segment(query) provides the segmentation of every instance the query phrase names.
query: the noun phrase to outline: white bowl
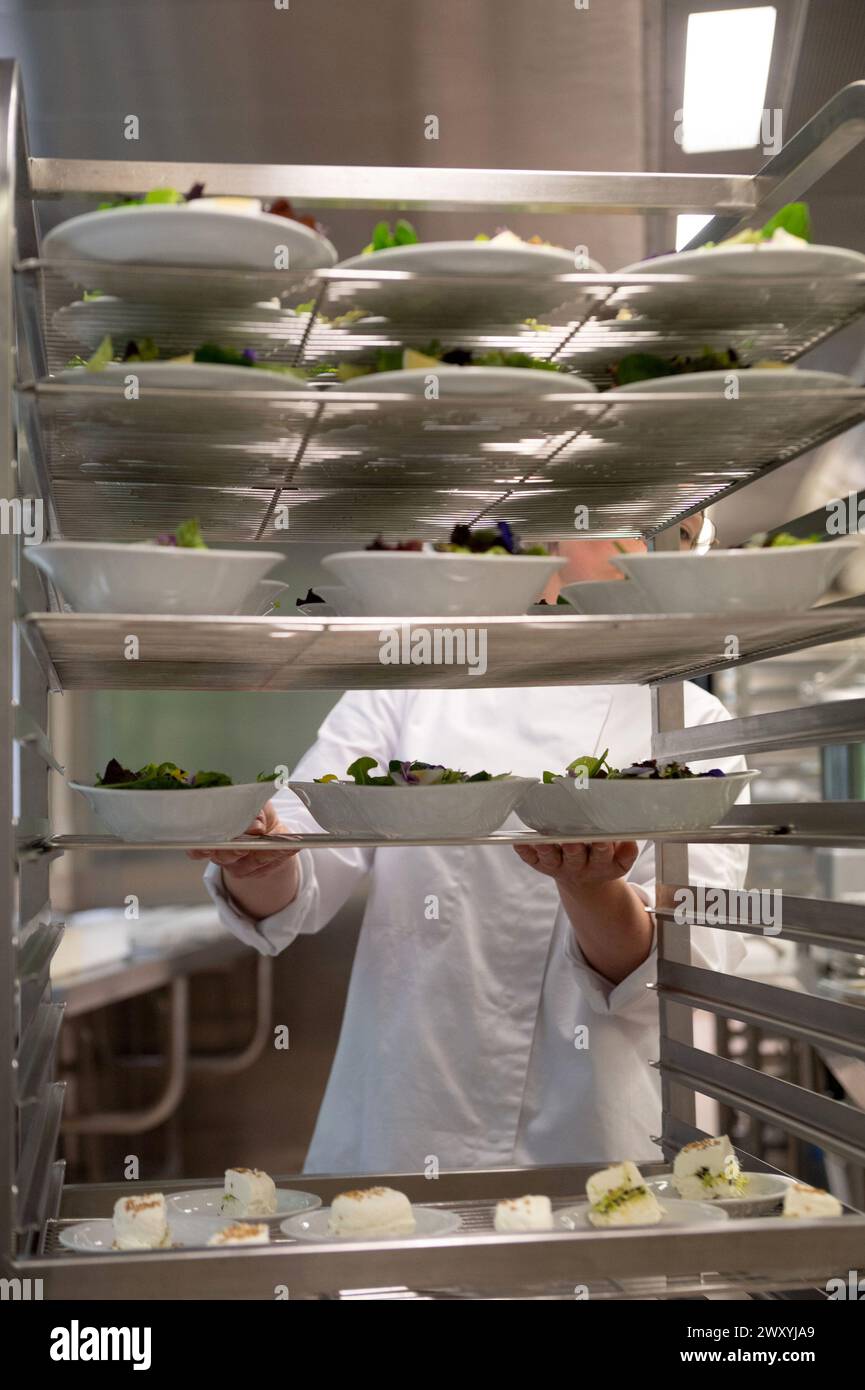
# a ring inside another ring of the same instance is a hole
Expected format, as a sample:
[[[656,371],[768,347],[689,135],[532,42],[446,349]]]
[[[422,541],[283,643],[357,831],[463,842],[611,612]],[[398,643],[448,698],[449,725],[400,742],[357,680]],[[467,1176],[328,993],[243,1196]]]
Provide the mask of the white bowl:
[[[578,613],[587,615],[610,614],[649,613],[656,610],[647,596],[635,583],[616,581],[586,581],[563,586],[561,592]]]
[[[646,595],[653,611],[668,613],[721,613],[778,612],[809,609],[827,590],[855,546],[855,541],[836,541],[820,544],[747,550],[720,550],[701,555],[690,553],[616,556],[612,561]]]
[[[418,616],[464,617],[521,615],[543,589],[549,578],[567,562],[563,557],[472,555],[450,553],[391,551],[339,552],[324,558],[321,563],[352,591],[364,615],[399,617]]]
[[[195,841],[205,845],[232,839],[243,834],[273,794],[273,782],[256,783],[208,788],[171,790],[129,790],[99,787],[70,782],[69,786],[83,795],[95,812],[116,836],[129,842]]]
[[[556,395],[597,394],[597,387],[577,374],[529,368],[482,366],[460,366],[437,362],[428,367],[404,369],[364,375],[340,384],[339,391],[358,394],[369,393],[407,394],[426,398],[428,378],[435,377],[441,398],[486,396],[514,398]]]
[[[235,614],[251,596],[265,573],[284,560],[282,553],[261,550],[231,551],[164,546],[92,542],[53,541],[23,549],[26,557],[52,580],[75,611],[97,613],[211,615]]]
[[[235,610],[236,614],[242,616],[265,616],[271,613],[282,594],[286,593],[290,586],[280,581],[270,580],[260,580],[248,596]]]
[[[517,814],[527,825],[541,834],[571,836],[592,833],[645,833],[646,838],[651,838],[651,832],[707,830],[724,818],[746,786],[759,773],[748,771],[720,777],[698,777],[683,779],[590,779],[588,786],[564,776],[551,783],[537,783],[527,791],[517,806]]]
[[[402,787],[398,786],[371,787],[342,783],[289,783],[290,787],[325,831],[338,836],[360,835],[391,839],[430,837],[435,840],[490,835],[499,828],[512,812],[518,800],[534,783],[534,779],[514,777],[486,782]]]

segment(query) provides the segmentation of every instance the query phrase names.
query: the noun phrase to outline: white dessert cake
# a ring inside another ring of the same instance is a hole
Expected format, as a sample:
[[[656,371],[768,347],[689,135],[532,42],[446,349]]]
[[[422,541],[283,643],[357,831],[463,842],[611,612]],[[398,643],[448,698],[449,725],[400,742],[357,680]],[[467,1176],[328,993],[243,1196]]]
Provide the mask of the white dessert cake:
[[[406,1195],[389,1187],[374,1187],[340,1193],[332,1200],[328,1228],[331,1234],[361,1239],[368,1236],[403,1235],[415,1233],[416,1223],[411,1205]]]
[[[813,1219],[838,1217],[843,1215],[843,1208],[841,1203],[835,1196],[824,1190],[803,1184],[793,1184],[784,1192],[783,1217]]]
[[[745,1194],[748,1179],[742,1174],[730,1139],[726,1135],[693,1142],[685,1146],[674,1159],[673,1184],[681,1197],[690,1200],[712,1200],[741,1197]]]
[[[169,1247],[171,1240],[167,1220],[165,1197],[160,1193],[127,1196],[115,1202],[113,1216],[114,1248],[118,1250],[137,1250]]]
[[[547,1196],[528,1195],[514,1199],[499,1200],[495,1210],[494,1229],[499,1232],[545,1231],[553,1229],[552,1209],[550,1200]]]
[[[209,1247],[216,1247],[250,1245],[260,1245],[269,1243],[270,1237],[268,1226],[264,1223],[250,1223],[238,1222],[227,1226],[210,1237],[207,1243]]]
[[[588,1215],[590,1223],[598,1227],[652,1225],[661,1221],[663,1213],[654,1193],[647,1188],[637,1166],[630,1160],[592,1174],[587,1183],[587,1194],[590,1204]]]
[[[277,1195],[274,1180],[266,1172],[245,1168],[226,1169],[224,1195],[220,1208],[221,1214],[233,1217],[253,1217],[272,1216],[277,1213]]]

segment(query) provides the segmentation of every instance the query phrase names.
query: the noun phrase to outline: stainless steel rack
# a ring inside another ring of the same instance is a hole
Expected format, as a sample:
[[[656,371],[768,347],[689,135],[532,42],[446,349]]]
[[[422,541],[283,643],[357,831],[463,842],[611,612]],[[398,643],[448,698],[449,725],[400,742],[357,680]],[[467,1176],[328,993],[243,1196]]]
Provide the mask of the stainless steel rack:
[[[132,426],[108,388],[57,386],[45,374],[61,366],[76,287],[60,270],[41,265],[34,199],[81,193],[129,192],[204,179],[210,192],[293,197],[297,205],[707,211],[718,214],[705,236],[766,217],[803,192],[863,138],[865,83],[846,88],[755,177],[738,176],[161,164],[28,158],[18,68],[0,63],[2,234],[0,241],[0,494],[12,500],[25,490],[13,434],[14,372],[23,379],[17,402],[38,484],[57,535],[133,537],[197,512],[215,538],[261,539],[279,500],[293,501],[291,538],[365,534],[386,525],[425,535],[494,510],[539,534],[570,534],[571,503],[593,502],[592,534],[654,533],[659,550],[676,546],[670,522],[863,418],[863,395],[854,389],[821,395],[817,414],[792,416],[792,392],[779,410],[691,397],[674,422],[668,403],[634,397],[622,406],[577,396],[508,405],[480,401],[443,446],[417,401],[329,392],[298,404],[283,391],[233,394],[229,409],[252,444],[200,425],[201,392],[160,392]],[[582,1284],[604,1296],[670,1296],[678,1291],[811,1287],[865,1260],[865,1218],[852,1214],[828,1223],[764,1220],[709,1227],[507,1237],[467,1224],[457,1236],[421,1241],[93,1257],[54,1254],[55,1220],[106,1214],[129,1186],[66,1188],[55,1155],[63,1095],[50,1067],[58,1016],[51,1003],[48,968],[60,932],[49,914],[48,865],[71,842],[51,839],[47,821],[47,688],[173,683],[194,688],[301,689],[304,654],[318,684],[372,677],[370,631],[350,623],[226,621],[216,662],[209,624],[146,619],[145,659],[124,676],[116,657],[117,622],[50,612],[36,572],[20,562],[20,536],[0,536],[0,650],[0,891],[9,919],[0,939],[0,1186],[0,1250],[6,1276],[42,1278],[48,1297],[272,1297],[279,1284],[301,1299],[375,1290],[458,1290],[520,1297]],[[687,846],[679,837],[657,837],[663,1154],[694,1136],[694,1095],[701,1092],[788,1127],[839,1154],[865,1154],[865,1117],[850,1107],[704,1053],[693,1045],[692,1010],[760,1014],[794,1037],[811,1028],[834,1049],[861,1052],[851,1009],[804,995],[790,1002],[692,967],[689,931],[669,911],[675,886],[688,883]],[[487,325],[494,345],[525,347],[527,339],[566,366],[599,376],[623,349],[655,343],[679,352],[706,343],[792,359],[863,310],[861,277],[811,285],[806,308],[790,300],[789,285],[764,282],[746,320],[733,322],[686,283],[647,277],[569,277],[547,327]],[[274,285],[277,318],[258,312],[239,331],[275,330],[274,356],[287,361],[361,357],[393,342],[419,344],[435,322],[418,311],[433,285],[324,273],[306,285]],[[594,668],[571,651],[562,679],[654,681],[657,749],[685,748],[703,736],[684,729],[681,675],[719,665],[715,628],[659,621],[647,643],[649,624],[620,624],[622,663],[616,668],[612,642]],[[741,808],[719,837],[860,843],[860,807]],[[744,659],[859,632],[861,613],[836,607],[773,624],[739,620]],[[487,628],[520,644],[518,656],[496,653],[495,677],[536,669],[549,681],[576,620],[556,617]],[[865,944],[864,910],[798,903],[784,931],[796,940],[860,951]],[[484,1202],[525,1191],[526,1171],[444,1174],[434,1190],[439,1202]],[[557,1198],[582,1194],[587,1169],[532,1170],[532,1182]],[[780,715],[766,727],[739,722],[740,752],[779,747],[785,727]],[[838,737],[840,726],[831,705],[803,717],[813,739]],[[384,1175],[418,1201],[432,1195],[421,1175]],[[289,667],[263,650],[288,634],[300,659]],[[383,324],[339,322],[355,303],[368,314],[389,304]],[[351,1178],[302,1179],[327,1199]],[[171,352],[194,327],[177,319]],[[673,292],[683,310],[674,324],[664,299]],[[304,316],[286,312],[308,294],[314,305]],[[802,719],[789,723],[791,742],[800,747]],[[466,325],[451,321],[443,330],[463,337]],[[105,413],[76,430],[95,405]],[[857,716],[843,732],[865,731]]]

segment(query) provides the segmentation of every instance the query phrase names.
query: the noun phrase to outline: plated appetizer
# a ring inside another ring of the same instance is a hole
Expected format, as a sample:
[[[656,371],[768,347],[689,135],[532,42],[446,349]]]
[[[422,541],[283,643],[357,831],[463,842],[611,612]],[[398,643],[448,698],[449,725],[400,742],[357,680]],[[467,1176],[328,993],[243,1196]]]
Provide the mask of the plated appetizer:
[[[823,596],[858,545],[855,540],[836,540],[810,545],[779,545],[766,548],[713,550],[701,555],[692,553],[619,555],[611,563],[626,575],[651,604],[653,611],[662,613],[727,614],[807,610]]]
[[[494,1217],[494,1230],[505,1233],[532,1231],[546,1231],[554,1229],[552,1207],[549,1197],[542,1195],[530,1195],[517,1198],[497,1201]]]
[[[160,1192],[122,1197],[115,1203],[113,1217],[114,1240],[113,1248],[117,1250],[139,1250],[169,1248],[172,1243],[167,1217],[165,1198]]]
[[[687,274],[711,277],[762,275],[767,276],[851,275],[865,271],[865,256],[842,248],[812,244],[811,220],[808,205],[802,202],[793,202],[783,207],[759,228],[744,230],[718,243],[707,243],[698,248],[651,258],[623,268],[620,273]]]
[[[652,833],[708,830],[724,818],[757,772],[725,773],[718,768],[696,773],[685,764],[649,759],[618,768],[608,764],[606,750],[600,755],[580,755],[561,774],[545,770],[542,781],[531,786],[519,802],[516,812],[526,825],[540,833],[575,840],[589,834],[621,834],[629,838],[651,838]]]
[[[328,1227],[331,1234],[344,1237],[363,1238],[367,1236],[394,1236],[414,1234],[417,1223],[411,1204],[404,1193],[389,1187],[377,1186],[369,1188],[349,1191],[336,1195],[330,1208]]]
[[[829,1219],[843,1216],[844,1212],[842,1204],[835,1196],[824,1190],[804,1184],[794,1183],[788,1188],[784,1198],[782,1216],[791,1219]]]
[[[174,763],[148,764],[137,771],[128,770],[112,758],[102,775],[93,786],[69,781],[69,786],[80,793],[113,833],[122,840],[134,842],[191,841],[204,844],[216,843],[235,838],[243,833],[272,795],[276,774],[261,774],[258,780],[250,784],[234,784],[227,774],[220,772],[185,772]]]
[[[280,552],[252,549],[240,551],[209,548],[196,519],[189,519],[147,541],[133,544],[93,542],[50,541],[24,549],[26,559],[46,574],[73,610],[82,613],[229,615],[245,612],[259,613],[274,603],[273,582],[263,577],[285,558]]]
[[[206,342],[190,352],[165,358],[153,339],[147,337],[136,340],[130,339],[121,347],[116,347],[110,335],[105,335],[90,358],[74,357],[57,379],[68,380],[76,373],[82,371],[92,374],[103,372],[107,369],[130,366],[157,365],[162,368],[171,366],[188,368],[197,364],[212,367],[255,369],[284,376],[306,385],[309,374],[307,370],[294,368],[282,363],[260,358],[252,348],[236,349]],[[166,377],[164,385],[170,384],[170,378]]]
[[[371,312],[380,313],[394,320],[413,323],[436,322],[452,324],[513,323],[548,312],[581,293],[577,286],[560,283],[557,277],[583,272],[602,273],[603,267],[582,252],[549,245],[536,236],[527,241],[505,228],[490,236],[483,233],[473,240],[420,242],[412,225],[400,219],[393,228],[387,223],[378,223],[364,252],[342,262],[337,269],[384,277],[360,282],[357,297]],[[418,279],[387,279],[387,272],[412,272]],[[590,289],[584,292],[586,307],[595,299]]]
[[[484,772],[469,774],[461,770],[405,759],[391,760],[382,774],[373,774],[377,759],[363,756],[349,767],[346,781],[328,773],[310,783],[288,784],[324,830],[337,836],[391,839],[430,839],[434,841],[491,835],[510,816],[523,792],[534,783],[534,779]]]
[[[280,1229],[287,1235],[299,1240],[326,1241],[389,1239],[448,1235],[459,1229],[461,1222],[457,1213],[410,1203],[405,1194],[391,1187],[375,1186],[341,1193],[334,1198],[332,1206],[304,1215],[297,1215],[281,1223]]]
[[[78,264],[69,273],[84,288],[123,293],[132,285],[140,298],[177,300],[198,299],[201,288],[182,275],[170,274],[173,267],[267,272],[271,292],[277,246],[286,248],[289,270],[304,271],[335,265],[336,251],[313,218],[299,219],[286,199],[279,199],[267,206],[256,198],[204,197],[200,183],[184,194],[172,189],[154,189],[139,198],[122,198],[103,204],[99,210],[70,219],[49,231],[43,242],[43,256],[52,262],[95,262],[93,270]],[[240,296],[240,302],[251,302],[263,297],[253,274],[231,292],[220,286],[222,301]],[[165,267],[165,274],[146,277],[136,273],[136,265]]]
[[[714,1200],[746,1196],[749,1183],[748,1175],[743,1174],[729,1138],[725,1136],[695,1141],[685,1146],[674,1159],[673,1182],[681,1197],[693,1200]]]
[[[654,1194],[647,1186],[637,1166],[630,1160],[595,1173],[588,1179],[586,1187],[589,1204],[588,1219],[595,1227],[620,1227],[654,1225],[662,1220],[663,1211]]]
[[[427,543],[411,540],[389,544],[377,537],[364,551],[339,552],[324,558],[322,564],[350,591],[358,612],[379,616],[502,616],[523,614],[555,572],[566,563],[565,558],[550,556],[544,546],[524,545],[506,522],[487,527],[455,526],[447,542]]]
[[[272,1178],[262,1170],[243,1168],[226,1169],[224,1195],[220,1208],[221,1214],[239,1218],[270,1216],[277,1215],[277,1197],[276,1186]]]
[[[236,1222],[213,1234],[207,1242],[208,1247],[248,1246],[253,1245],[262,1245],[270,1243],[270,1234],[268,1226],[264,1223],[252,1223]]]

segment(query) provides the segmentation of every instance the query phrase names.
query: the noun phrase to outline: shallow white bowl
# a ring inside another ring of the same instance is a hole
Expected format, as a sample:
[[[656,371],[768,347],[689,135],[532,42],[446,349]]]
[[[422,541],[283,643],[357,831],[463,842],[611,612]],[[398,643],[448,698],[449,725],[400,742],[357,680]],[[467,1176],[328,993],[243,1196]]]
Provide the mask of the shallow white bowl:
[[[290,586],[280,581],[270,580],[260,580],[242,603],[235,609],[235,613],[240,616],[266,616],[273,611],[276,603],[283,594],[287,592]],[[286,615],[280,611],[280,616]]]
[[[24,555],[54,582],[74,611],[97,613],[216,615],[235,614],[254,593],[264,574],[285,558],[280,552],[204,550],[180,547],[93,542],[54,541],[24,548]]]
[[[652,603],[644,592],[634,583],[618,581],[585,581],[563,586],[561,592],[577,612],[585,615],[647,613],[655,611]]]
[[[271,782],[174,791],[113,789],[70,782],[69,786],[81,794],[100,818],[119,839],[133,842],[174,841],[192,840],[206,845],[232,839],[243,834],[273,794],[274,788]]]
[[[339,552],[324,558],[321,563],[351,590],[363,614],[379,616],[434,616],[449,617],[522,615],[543,589],[549,578],[567,562],[563,557],[464,555],[450,553],[390,551]]]
[[[520,798],[534,783],[534,779],[514,777],[503,780],[473,783],[401,787],[397,786],[367,787],[341,783],[289,783],[291,788],[326,832],[341,836],[360,835],[391,839],[430,837],[435,840],[490,835],[504,823]]]
[[[855,541],[835,541],[804,546],[746,550],[720,550],[701,555],[690,553],[616,556],[612,561],[646,596],[653,611],[668,613],[745,613],[758,611],[777,612],[809,609],[827,590],[855,547]]]
[[[645,833],[648,839],[653,831],[698,831],[710,828],[724,818],[746,786],[759,773],[748,771],[720,777],[697,777],[690,779],[592,779],[587,787],[565,776],[552,783],[535,783],[518,802],[517,814],[527,825],[541,834],[571,836],[590,833]]]
[[[350,393],[387,393],[426,396],[428,377],[436,377],[441,398],[488,396],[515,398],[540,395],[597,394],[596,388],[588,381],[574,374],[527,368],[480,366],[459,366],[443,363],[427,367],[372,373],[341,383],[338,390]]]

